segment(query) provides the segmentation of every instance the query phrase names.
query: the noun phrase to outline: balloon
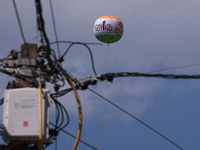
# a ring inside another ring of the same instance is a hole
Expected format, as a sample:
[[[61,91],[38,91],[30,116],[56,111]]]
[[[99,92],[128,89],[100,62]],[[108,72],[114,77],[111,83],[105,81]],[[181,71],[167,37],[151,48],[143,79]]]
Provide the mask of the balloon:
[[[113,16],[102,16],[95,21],[94,26],[94,33],[96,38],[100,41],[106,43],[112,43],[116,42],[121,39],[121,38],[123,34],[124,29],[122,21],[118,18]]]

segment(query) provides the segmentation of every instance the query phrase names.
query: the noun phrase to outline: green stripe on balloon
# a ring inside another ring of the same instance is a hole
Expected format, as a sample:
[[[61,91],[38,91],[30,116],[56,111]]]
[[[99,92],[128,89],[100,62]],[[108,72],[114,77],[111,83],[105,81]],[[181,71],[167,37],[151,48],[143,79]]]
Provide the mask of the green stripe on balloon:
[[[101,35],[97,35],[96,38],[100,41],[106,43],[113,43],[118,41],[118,39],[119,41],[121,37],[116,35],[107,34],[103,34]]]

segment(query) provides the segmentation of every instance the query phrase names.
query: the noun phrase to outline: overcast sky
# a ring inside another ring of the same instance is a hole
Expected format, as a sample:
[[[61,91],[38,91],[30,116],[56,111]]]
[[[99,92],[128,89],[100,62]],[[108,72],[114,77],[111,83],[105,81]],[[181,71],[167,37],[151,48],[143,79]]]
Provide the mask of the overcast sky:
[[[107,44],[101,45],[91,45],[96,70],[98,75],[108,72],[145,72],[157,69],[191,64],[200,62],[200,1],[196,0],[119,0],[102,1],[92,0],[73,0],[69,1],[61,0],[52,0],[57,30],[58,39],[77,42],[99,42],[95,37],[93,31],[93,25],[97,18],[106,15],[110,15],[115,16],[121,19],[124,25],[124,33],[121,40],[109,46],[109,60],[107,56],[108,49]],[[110,100],[141,120],[186,150],[200,150],[200,121],[199,117],[200,111],[200,79],[168,79],[137,77],[114,78],[113,83],[101,82],[94,86],[89,87]],[[99,97],[87,90],[83,91],[78,91],[81,101],[83,109],[83,129],[81,139],[100,150],[177,150],[179,149],[167,141],[151,130]],[[1,58],[6,57],[9,52],[13,49],[20,50],[20,46],[23,42],[20,32],[13,5],[11,0],[7,1],[0,1],[0,46]],[[66,55],[63,67],[77,77],[94,76],[89,53],[85,47],[78,45],[74,45]],[[28,43],[36,43],[40,45],[39,39],[35,38],[39,33],[36,26],[36,14],[34,1],[20,0],[16,0],[17,6],[25,37]],[[64,129],[76,136],[78,125],[78,112],[75,99],[72,91],[58,100],[66,107],[70,117],[70,124]],[[48,0],[42,0],[43,14],[47,35],[51,43],[55,38],[52,21],[49,2]],[[75,140],[71,137],[61,132],[58,137],[58,149],[72,149]],[[194,66],[181,69],[173,69],[160,72],[170,74],[200,74],[200,66]],[[0,89],[2,98],[8,80],[15,79],[0,73],[1,80]],[[79,142],[78,150],[87,150],[92,149]],[[59,44],[62,55],[67,48],[68,44]],[[52,105],[50,116],[52,122],[54,118]],[[47,150],[54,150],[56,145],[52,144]],[[52,47],[57,53],[57,48],[54,44]],[[51,86],[47,87],[54,93]],[[4,140],[0,140],[1,144]],[[69,87],[67,84],[65,88]]]

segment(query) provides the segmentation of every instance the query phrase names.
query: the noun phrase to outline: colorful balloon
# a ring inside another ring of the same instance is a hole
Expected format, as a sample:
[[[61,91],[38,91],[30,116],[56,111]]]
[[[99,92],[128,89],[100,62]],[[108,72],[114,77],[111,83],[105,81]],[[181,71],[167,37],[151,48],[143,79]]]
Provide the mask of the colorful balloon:
[[[122,22],[119,18],[112,16],[102,16],[95,21],[94,26],[94,33],[96,38],[100,41],[106,43],[112,43],[116,42],[121,39],[122,35],[123,35],[124,27]]]

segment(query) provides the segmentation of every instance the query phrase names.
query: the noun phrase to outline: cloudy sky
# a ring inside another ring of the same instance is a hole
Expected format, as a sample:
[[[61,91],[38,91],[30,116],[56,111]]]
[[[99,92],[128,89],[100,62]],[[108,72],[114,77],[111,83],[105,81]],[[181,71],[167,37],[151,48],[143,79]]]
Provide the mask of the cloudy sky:
[[[98,75],[108,72],[146,72],[157,69],[191,64],[200,62],[200,2],[196,0],[126,0],[122,1],[116,0],[112,0],[108,1],[104,0],[99,1],[95,0],[73,0],[69,1],[61,0],[52,0],[57,30],[58,39],[77,42],[99,42],[95,37],[93,33],[93,26],[96,19],[105,15],[110,15],[115,16],[121,19],[124,25],[124,34],[121,40],[109,46],[109,59],[107,56],[108,49],[107,44],[101,45],[91,45],[96,70]],[[123,78],[115,78],[113,83],[101,82],[94,86],[89,87],[94,90],[150,126],[168,138],[181,147],[186,150],[199,150],[200,146],[199,142],[200,138],[200,121],[199,117],[200,111],[200,79],[168,79],[137,77],[125,77]],[[88,90],[84,91],[78,91],[81,101],[83,109],[83,129],[81,139],[96,148],[102,150],[179,150],[173,145],[151,130]],[[0,2],[0,47],[1,58],[6,57],[10,50],[15,49],[20,51],[20,46],[23,42],[20,32],[13,5],[11,0]],[[89,53],[85,47],[78,45],[74,45],[66,55],[63,67],[77,77],[94,76]],[[40,45],[39,39],[35,38],[39,33],[36,26],[36,14],[34,1],[20,0],[16,0],[16,2],[25,37],[28,43],[36,43]],[[78,125],[78,112],[75,99],[73,93],[69,93],[58,100],[66,107],[70,117],[70,124],[64,129],[76,136]],[[49,2],[48,0],[42,0],[43,14],[47,35],[51,43],[55,38],[52,21]],[[58,149],[72,149],[75,140],[71,137],[61,132],[58,137]],[[186,68],[166,70],[159,73],[176,74],[200,74],[200,66],[195,66]],[[0,74],[1,83],[0,88],[2,97],[8,81],[14,79],[3,74]],[[78,150],[87,150],[92,149],[85,145],[79,142]],[[68,44],[59,44],[62,55],[67,48]],[[51,106],[51,121],[54,120],[53,110],[54,106]],[[46,149],[55,150],[55,145],[53,144]],[[52,47],[57,53],[57,48],[54,44]],[[53,94],[52,86],[49,87]],[[0,144],[3,144],[3,140],[0,140]],[[65,88],[69,87],[67,84]]]

